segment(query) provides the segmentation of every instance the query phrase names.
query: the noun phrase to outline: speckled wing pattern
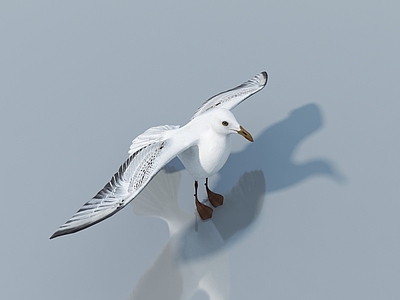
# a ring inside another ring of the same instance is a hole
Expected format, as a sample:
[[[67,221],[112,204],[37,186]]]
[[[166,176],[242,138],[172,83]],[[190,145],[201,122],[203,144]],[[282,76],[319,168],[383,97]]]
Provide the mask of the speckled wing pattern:
[[[76,232],[93,225],[111,216],[120,210],[136,197],[140,192],[158,172],[164,166],[182,150],[169,145],[169,139],[149,144],[133,153],[121,166],[108,183],[89,201],[79,210],[49,238],[51,238]]]
[[[199,107],[195,113],[192,118],[193,119],[199,115],[215,107],[220,107],[225,108],[231,110],[239,104],[250,96],[261,90],[265,86],[267,82],[268,76],[266,72],[262,72],[249,80],[238,86],[234,88],[220,93],[212,97],[206,101]]]

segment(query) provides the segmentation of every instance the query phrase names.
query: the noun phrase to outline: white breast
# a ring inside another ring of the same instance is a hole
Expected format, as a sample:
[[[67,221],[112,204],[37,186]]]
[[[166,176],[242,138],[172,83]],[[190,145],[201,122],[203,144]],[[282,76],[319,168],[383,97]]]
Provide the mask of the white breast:
[[[178,156],[187,170],[195,180],[205,179],[218,172],[222,167],[224,165],[230,154],[231,148],[230,135],[224,135],[218,134],[210,130],[209,132],[201,137],[196,145],[191,147],[180,154]]]

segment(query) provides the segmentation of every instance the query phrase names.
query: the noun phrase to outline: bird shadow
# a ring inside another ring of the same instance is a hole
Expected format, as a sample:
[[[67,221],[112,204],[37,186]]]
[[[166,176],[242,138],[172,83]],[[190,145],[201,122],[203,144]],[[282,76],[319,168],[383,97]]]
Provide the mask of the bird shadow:
[[[255,142],[250,144],[242,151],[238,153],[232,153],[224,166],[219,173],[221,178],[217,184],[217,190],[229,186],[229,183],[237,181],[237,169],[242,171],[260,169],[264,171],[266,182],[266,193],[270,193],[290,187],[300,182],[313,176],[327,176],[339,183],[345,182],[344,176],[338,171],[333,162],[327,159],[316,158],[303,162],[296,162],[293,158],[296,148],[310,136],[323,126],[323,120],[321,112],[319,108],[316,104],[308,104],[294,110],[283,120],[274,124],[263,131],[259,136],[255,138]]]
[[[168,223],[170,235],[169,241],[151,266],[140,279],[136,285],[130,299],[188,299],[199,290],[205,291],[211,299],[229,299],[229,265],[226,251],[221,251],[232,242],[237,241],[252,225],[261,211],[266,194],[290,187],[312,176],[326,176],[340,183],[345,179],[329,160],[320,158],[298,163],[293,160],[293,153],[302,141],[322,127],[323,121],[319,107],[314,104],[307,104],[291,112],[288,117],[266,129],[256,138],[256,142],[238,153],[232,153],[229,159],[220,172],[220,177],[214,188],[215,191],[228,190],[232,182],[238,182],[225,195],[224,205],[214,210],[213,219],[204,222],[193,214],[182,211],[178,203],[178,194],[182,165],[176,158],[154,178],[133,203],[136,214],[159,217]],[[238,170],[247,172],[238,175]]]

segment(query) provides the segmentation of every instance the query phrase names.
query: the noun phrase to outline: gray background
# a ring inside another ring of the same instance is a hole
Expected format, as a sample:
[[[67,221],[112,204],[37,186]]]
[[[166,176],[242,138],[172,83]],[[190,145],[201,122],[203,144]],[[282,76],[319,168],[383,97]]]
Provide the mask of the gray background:
[[[400,299],[400,280],[399,123],[400,68],[399,5],[396,1],[122,1],[2,1],[0,5],[1,184],[2,198],[1,202],[0,299],[128,299],[140,290],[143,298],[164,289],[164,299],[177,299],[185,291],[185,299],[208,299],[208,295],[233,299]],[[237,85],[263,70],[269,73],[269,82],[264,90],[250,98],[233,111],[241,124],[252,133],[256,141],[252,144],[238,136],[233,138],[233,153],[222,171],[211,179],[211,187],[227,196],[226,206],[216,209],[215,221],[194,224],[192,179],[175,161],[178,171],[167,176],[178,194],[179,214],[169,220],[187,220],[173,225],[181,231],[171,237],[164,219],[137,215],[131,205],[110,219],[77,234],[50,240],[49,236],[106,183],[125,159],[132,139],[151,126],[167,124],[185,124],[200,104],[212,95]],[[211,291],[201,278],[209,280],[216,290]],[[195,292],[199,286],[208,291]]]

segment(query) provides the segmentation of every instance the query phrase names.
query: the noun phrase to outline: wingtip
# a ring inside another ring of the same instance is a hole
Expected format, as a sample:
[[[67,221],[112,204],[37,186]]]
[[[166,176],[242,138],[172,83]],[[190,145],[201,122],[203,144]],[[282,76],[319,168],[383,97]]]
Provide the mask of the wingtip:
[[[54,233],[53,234],[49,239],[53,239],[59,236],[64,235],[58,231],[57,231]]]
[[[57,237],[74,233],[83,229],[87,227],[81,226],[77,227],[71,228],[65,228],[61,227],[56,231],[53,234],[49,239],[53,239]]]
[[[266,71],[262,71],[264,72],[261,72],[261,74],[263,77],[263,81],[260,83],[264,86],[265,86],[268,80],[268,75]]]
[[[55,232],[53,234],[49,239],[54,239],[54,238],[70,234],[74,233],[81,230],[85,228],[86,227],[81,228],[77,227],[79,228],[65,229],[59,229]]]
[[[266,71],[262,71],[262,72],[256,75],[251,79],[247,82],[246,83],[256,84],[259,88],[264,88],[268,80],[268,75]]]

